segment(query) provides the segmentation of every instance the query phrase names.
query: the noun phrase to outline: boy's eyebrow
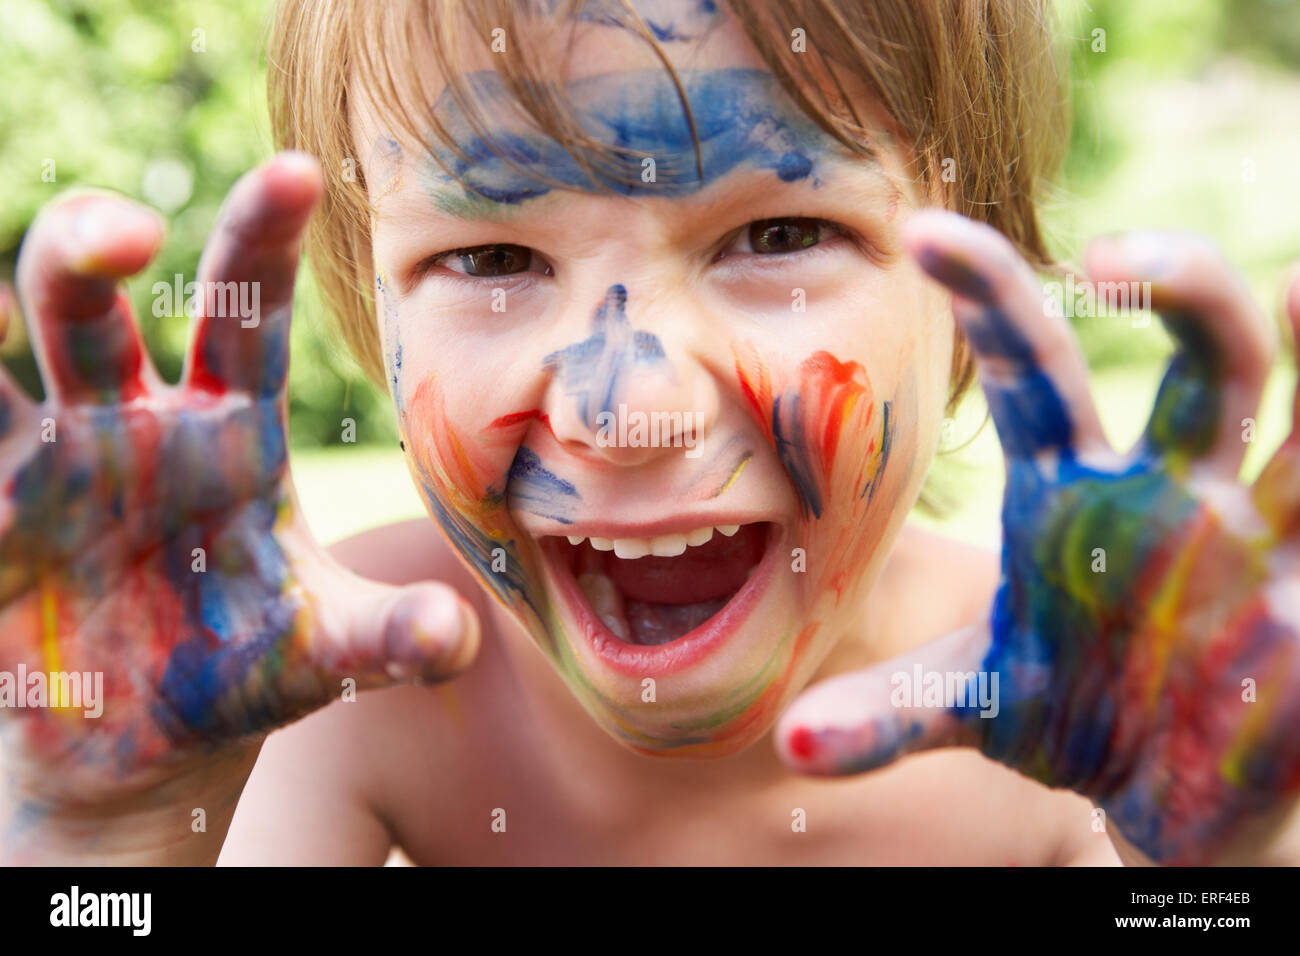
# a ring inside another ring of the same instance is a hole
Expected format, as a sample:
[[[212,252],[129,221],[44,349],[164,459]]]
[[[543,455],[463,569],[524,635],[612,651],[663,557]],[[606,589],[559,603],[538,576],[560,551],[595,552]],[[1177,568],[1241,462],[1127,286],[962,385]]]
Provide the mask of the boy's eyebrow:
[[[499,202],[467,189],[454,180],[443,184],[424,183],[424,196],[431,200],[433,209],[440,215],[466,223],[479,222],[508,223],[526,214],[533,215],[545,212],[547,208],[556,204],[566,193],[560,190],[550,190],[529,200],[527,204]]]
[[[831,187],[847,202],[857,200],[872,204],[877,193],[888,209],[885,220],[892,220],[893,210],[902,194],[897,181],[877,159],[867,156],[823,156],[819,178],[786,182],[774,180],[770,171],[752,167],[738,167],[697,192],[657,196],[638,192],[632,199],[670,199],[680,206],[685,221],[695,221],[702,217],[729,218],[735,211],[788,193],[793,207],[804,206],[808,191]],[[399,198],[398,217],[408,221],[429,217],[430,221],[444,217],[468,224],[545,222],[551,206],[560,206],[575,190],[553,189],[524,203],[499,203],[466,192],[453,182],[409,196]],[[863,172],[871,173],[870,181],[864,178]],[[594,195],[588,190],[579,195]]]
[[[676,87],[662,70],[635,70],[591,76],[567,84],[578,119],[586,134],[609,147],[614,159],[599,169],[581,161],[547,132],[497,123],[482,136],[445,91],[434,107],[436,117],[459,148],[436,145],[420,177],[442,211],[458,218],[491,218],[491,207],[516,206],[539,199],[556,188],[637,196],[679,196],[696,192],[740,166],[767,169],[786,183],[815,177],[820,164],[851,155],[859,165],[868,157],[853,154],[792,104],[772,74],[759,69],[731,68],[679,73],[691,114],[684,110]],[[480,71],[465,78],[473,102],[487,104],[487,111],[508,115],[514,100],[496,71]]]

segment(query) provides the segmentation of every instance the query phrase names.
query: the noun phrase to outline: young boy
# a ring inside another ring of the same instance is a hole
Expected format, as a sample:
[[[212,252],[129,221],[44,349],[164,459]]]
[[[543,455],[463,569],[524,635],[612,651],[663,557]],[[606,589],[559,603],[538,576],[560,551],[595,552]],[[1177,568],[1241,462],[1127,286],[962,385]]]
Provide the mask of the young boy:
[[[0,660],[8,670],[104,673],[102,717],[61,708],[5,711],[4,851],[10,861],[381,863],[397,847],[416,863],[1072,863],[1296,860],[1295,796],[1300,776],[1292,440],[1252,489],[1238,484],[1240,418],[1253,414],[1272,355],[1272,334],[1214,251],[1189,237],[1142,235],[1093,245],[1091,278],[1147,281],[1181,346],[1140,447],[1120,456],[1102,436],[1075,341],[1023,258],[1046,263],[1032,202],[1062,143],[1046,14],[1034,3],[785,2],[404,3],[282,0],[271,43],[270,98],[282,154],[236,185],[198,271],[206,299],[180,385],[163,385],[149,365],[117,280],[142,268],[162,239],[154,216],[113,196],[79,193],[44,210],[25,245],[18,273],[50,407],[4,389]],[[294,271],[304,228],[318,280],[362,366],[389,386],[409,467],[434,520],[376,528],[322,553],[299,517],[286,467],[284,379]],[[1009,467],[1003,561],[907,526],[948,411],[969,382],[976,360]],[[220,296],[246,282],[259,291],[255,320],[229,316]]]

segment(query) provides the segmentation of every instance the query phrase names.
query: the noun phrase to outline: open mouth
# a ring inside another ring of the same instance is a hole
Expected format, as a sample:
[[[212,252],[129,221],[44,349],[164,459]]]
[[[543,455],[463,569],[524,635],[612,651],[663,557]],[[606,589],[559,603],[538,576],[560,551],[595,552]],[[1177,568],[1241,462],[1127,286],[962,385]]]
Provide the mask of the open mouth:
[[[624,645],[650,647],[714,636],[733,629],[752,601],[744,599],[758,590],[758,573],[780,527],[768,521],[747,524],[711,526],[645,539],[616,539],[596,537],[546,537],[542,543],[560,576],[571,604],[578,604],[582,616]]]

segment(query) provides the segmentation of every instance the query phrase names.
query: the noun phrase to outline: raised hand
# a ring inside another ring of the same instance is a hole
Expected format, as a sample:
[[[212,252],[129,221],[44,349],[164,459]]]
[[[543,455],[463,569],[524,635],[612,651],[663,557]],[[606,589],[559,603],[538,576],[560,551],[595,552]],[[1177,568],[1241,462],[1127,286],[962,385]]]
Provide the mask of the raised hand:
[[[937,210],[916,216],[907,231],[908,247],[925,270],[953,292],[953,313],[976,350],[983,386],[1007,461],[1002,578],[987,624],[941,638],[909,657],[826,682],[796,700],[777,729],[786,761],[809,773],[849,773],[880,766],[907,752],[951,744],[971,746],[1051,786],[1070,788],[1094,799],[1125,838],[1158,862],[1276,859],[1284,820],[1300,792],[1300,430],[1294,430],[1252,488],[1238,481],[1244,453],[1243,420],[1254,416],[1272,357],[1272,334],[1239,281],[1208,243],[1186,236],[1145,234],[1093,243],[1087,260],[1096,282],[1151,281],[1152,303],[1180,347],[1160,388],[1144,438],[1124,457],[1112,450],[1097,419],[1078,345],[1059,311],[1045,306],[1042,284],[1006,240],[990,228]],[[1287,296],[1292,328],[1300,328],[1300,276]]]
[[[402,679],[446,677],[467,665],[477,647],[477,620],[451,588],[434,582],[400,589],[363,580],[334,562],[315,543],[299,514],[287,467],[285,386],[292,298],[300,234],[322,189],[319,167],[308,155],[287,153],[245,176],[233,189],[198,269],[202,298],[182,379],[175,387],[162,382],[151,365],[119,280],[144,268],[162,239],[162,226],[150,211],[108,194],[78,193],[59,199],[40,214],[22,249],[17,278],[47,396],[38,407],[7,377],[0,381],[0,673],[78,673],[88,692],[102,674],[102,714],[87,716],[92,707],[40,707],[5,697],[0,681],[0,724],[9,800],[38,815],[72,806],[119,805],[234,750],[254,748],[263,733],[339,697],[349,677],[358,689]]]

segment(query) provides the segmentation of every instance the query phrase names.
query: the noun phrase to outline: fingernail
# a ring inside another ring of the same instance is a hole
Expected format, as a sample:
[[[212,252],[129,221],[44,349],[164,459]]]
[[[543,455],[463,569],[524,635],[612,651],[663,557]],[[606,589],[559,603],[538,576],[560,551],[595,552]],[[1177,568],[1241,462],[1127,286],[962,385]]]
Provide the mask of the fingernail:
[[[133,205],[122,203],[93,202],[74,219],[73,228],[79,259],[76,265],[81,268],[92,268],[112,250],[115,242],[130,242],[139,238],[138,234],[152,234],[158,229],[158,220],[150,211]]]
[[[397,682],[402,682],[411,681],[415,676],[416,672],[411,666],[402,662],[390,661],[385,664],[386,672],[390,678]]]
[[[269,181],[275,183],[275,188],[289,192],[293,197],[293,202],[302,202],[314,197],[319,185],[321,174],[319,162],[309,154],[297,151],[286,151],[276,155],[269,164],[265,174]]]
[[[102,244],[108,233],[107,217],[101,205],[97,203],[91,205],[80,213],[74,223],[74,233],[81,249],[87,251],[96,249]]]
[[[1126,264],[1131,270],[1149,278],[1155,278],[1170,271],[1172,267],[1171,250],[1169,242],[1149,233],[1136,233],[1121,239],[1121,252]]]

